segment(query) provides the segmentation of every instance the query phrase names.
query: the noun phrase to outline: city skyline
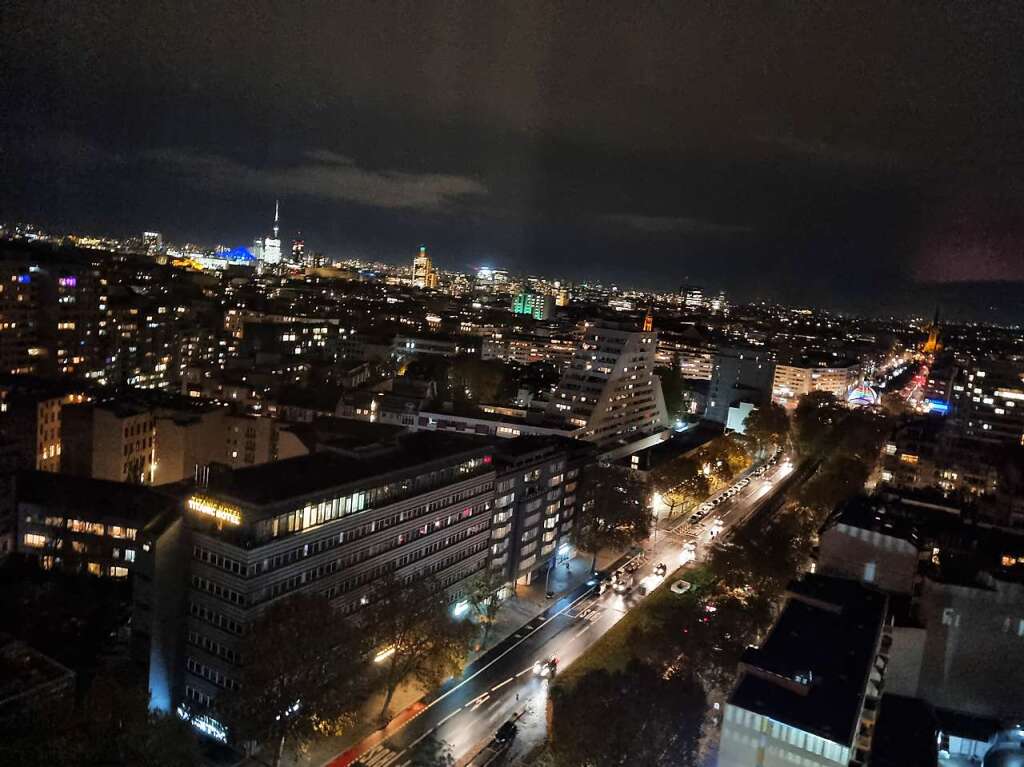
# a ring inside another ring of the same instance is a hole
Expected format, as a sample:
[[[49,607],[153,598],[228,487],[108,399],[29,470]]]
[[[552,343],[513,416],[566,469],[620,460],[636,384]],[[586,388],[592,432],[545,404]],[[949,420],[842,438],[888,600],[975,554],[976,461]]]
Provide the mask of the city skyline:
[[[287,201],[289,227],[331,254],[395,261],[420,240],[430,242],[443,269],[492,262],[532,272],[542,265],[573,279],[585,274],[646,287],[669,281],[716,282],[742,300],[773,299],[877,312],[909,297],[922,310],[969,292],[962,314],[981,318],[992,304],[1009,317],[1022,311],[1007,287],[1022,281],[1019,180],[1012,154],[1020,109],[1004,59],[1021,55],[1012,42],[1021,14],[1012,9],[960,9],[952,19],[927,9],[893,11],[886,19],[840,7],[789,10],[775,17],[639,12],[625,22],[651,43],[643,49],[613,31],[617,20],[582,17],[573,7],[508,12],[486,21],[471,7],[452,6],[448,16],[427,8],[403,15],[382,8],[348,7],[345,11],[253,8],[251,17],[265,19],[243,48],[268,54],[232,63],[233,28],[248,28],[250,17],[232,8],[193,9],[169,19],[156,7],[128,15],[88,3],[76,17],[47,13],[39,4],[17,4],[5,15],[8,125],[0,134],[8,176],[20,180],[0,196],[5,218],[124,233],[157,226],[171,238],[246,243],[265,228],[267,203],[278,196]],[[384,30],[375,48],[357,39],[364,29]],[[37,45],[44,34],[61,41],[60,46]],[[174,49],[173,66],[160,57]]]

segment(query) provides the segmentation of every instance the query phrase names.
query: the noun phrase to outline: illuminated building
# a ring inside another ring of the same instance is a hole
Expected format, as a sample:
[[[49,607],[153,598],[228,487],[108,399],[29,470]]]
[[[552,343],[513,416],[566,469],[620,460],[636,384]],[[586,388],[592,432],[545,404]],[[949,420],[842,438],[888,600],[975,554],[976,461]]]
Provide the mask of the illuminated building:
[[[262,273],[265,269],[278,267],[282,260],[281,242],[279,236],[279,203],[275,201],[275,212],[272,233],[271,237],[258,238],[254,241],[253,254],[257,261],[257,268]]]
[[[512,303],[512,312],[517,315],[528,315],[537,320],[548,320],[553,313],[554,301],[552,296],[528,292],[524,292],[516,295]]]
[[[407,434],[389,448],[362,459],[326,452],[209,476],[209,486],[198,490],[185,501],[183,540],[171,543],[168,553],[156,548],[155,560],[177,556],[185,571],[158,596],[165,604],[179,604],[181,618],[166,616],[150,662],[150,689],[156,706],[169,711],[180,704],[200,712],[224,690],[236,689],[240,675],[238,652],[242,636],[267,603],[301,591],[325,594],[343,614],[353,615],[369,602],[375,586],[385,577],[433,579],[453,602],[461,598],[465,581],[488,566],[496,476],[491,446],[461,435]]]
[[[139,551],[138,533],[159,515],[172,512],[176,503],[175,499],[135,485],[82,477],[27,471],[18,473],[15,484],[18,522],[18,551],[35,558],[43,569],[58,568],[103,577],[126,578],[135,565]]]
[[[939,317],[939,312],[937,308],[932,322],[927,326],[928,336],[921,350],[927,354],[934,354],[942,349],[942,345],[939,339],[940,334]]]
[[[581,437],[603,446],[632,442],[645,435],[655,435],[665,428],[667,417],[659,379],[654,374],[657,339],[657,332],[637,330],[635,325],[605,321],[588,328],[548,405],[548,414],[566,420],[575,427],[582,428]]]
[[[502,443],[495,458],[497,469],[494,511],[492,522],[491,569],[502,573],[511,582],[527,585],[536,577],[544,577],[548,567],[556,566],[576,555],[572,539],[578,501],[579,476],[582,466],[592,458],[592,446],[566,437],[525,436]]]
[[[806,359],[798,359],[785,364],[779,362],[775,368],[772,387],[772,399],[775,403],[792,408],[796,407],[800,398],[810,392],[821,391],[832,393],[840,402],[845,402],[850,391],[856,387],[863,379],[863,372],[859,363],[851,360],[818,362]]]
[[[1024,444],[1024,360],[1005,360],[978,362],[974,363],[967,371],[966,390],[961,398],[960,417],[963,432],[968,439],[983,442],[1019,445]]]
[[[148,255],[153,256],[164,252],[164,243],[161,233],[147,231],[142,233],[142,245]]]
[[[433,266],[431,259],[427,252],[425,245],[421,245],[413,261],[412,284],[416,287],[423,289],[436,289],[438,284],[438,278],[437,273]]]
[[[43,303],[43,281],[27,261],[19,260],[0,263],[0,372],[11,374],[41,374],[49,372],[53,365],[50,346],[46,342],[46,336],[39,310]]]
[[[18,377],[0,378],[0,470],[33,469],[50,472],[61,471],[61,457],[63,450],[61,420],[64,405],[83,402],[88,398],[80,383]]]
[[[707,307],[707,301],[702,287],[692,285],[682,286],[679,290],[680,297],[685,308],[691,311],[700,311]]]
[[[291,250],[291,259],[293,263],[306,266],[311,266],[313,265],[306,262],[306,252],[304,240],[300,238],[292,241]]]

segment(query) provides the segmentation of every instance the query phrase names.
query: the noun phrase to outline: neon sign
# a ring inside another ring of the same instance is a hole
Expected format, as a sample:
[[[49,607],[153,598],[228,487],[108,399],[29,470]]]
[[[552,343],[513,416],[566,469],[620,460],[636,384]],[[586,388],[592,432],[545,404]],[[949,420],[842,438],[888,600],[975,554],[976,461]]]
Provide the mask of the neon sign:
[[[238,508],[221,503],[212,499],[204,498],[200,496],[194,496],[188,499],[188,508],[196,512],[204,515],[213,517],[219,521],[234,525],[240,525],[242,521],[240,511]]]

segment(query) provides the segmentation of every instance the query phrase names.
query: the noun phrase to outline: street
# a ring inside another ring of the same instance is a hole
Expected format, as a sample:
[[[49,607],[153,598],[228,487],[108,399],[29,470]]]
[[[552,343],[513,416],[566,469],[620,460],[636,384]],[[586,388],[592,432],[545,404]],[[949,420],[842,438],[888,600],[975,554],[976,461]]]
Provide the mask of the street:
[[[534,673],[534,663],[554,657],[561,672],[580,656],[642,598],[640,584],[649,592],[666,578],[678,577],[675,571],[686,562],[683,551],[684,542],[696,540],[699,560],[714,536],[727,536],[730,530],[744,522],[777,492],[793,469],[788,462],[782,462],[715,507],[697,526],[690,523],[687,516],[672,520],[672,527],[657,531],[648,542],[647,557],[636,574],[635,586],[629,594],[616,594],[611,588],[599,595],[592,580],[556,601],[549,609],[469,666],[459,680],[453,680],[418,704],[408,717],[326,762],[323,767],[345,767],[357,763],[370,767],[404,767],[410,764],[419,743],[432,733],[449,745],[459,765],[465,764],[487,745],[504,722],[517,716],[518,734],[500,763],[510,764],[546,738],[547,680]],[[660,561],[668,565],[668,576],[655,576],[654,569]]]

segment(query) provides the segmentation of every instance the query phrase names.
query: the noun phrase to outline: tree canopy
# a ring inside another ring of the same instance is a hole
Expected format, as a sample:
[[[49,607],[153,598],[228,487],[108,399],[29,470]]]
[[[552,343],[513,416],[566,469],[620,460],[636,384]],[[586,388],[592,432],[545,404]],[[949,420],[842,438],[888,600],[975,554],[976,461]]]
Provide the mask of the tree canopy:
[[[611,465],[593,464],[587,467],[583,481],[585,495],[576,529],[577,543],[582,549],[593,552],[595,560],[597,552],[604,548],[617,548],[622,549],[647,538],[651,529],[652,516],[650,507],[651,489],[648,483],[638,472]]]
[[[394,576],[379,584],[363,619],[363,624],[373,640],[377,649],[388,653],[378,665],[385,690],[385,697],[380,716],[384,719],[395,691],[401,683],[411,678],[426,686],[436,686],[445,678],[461,671],[475,632],[474,626],[468,621],[453,621],[450,615],[444,591],[431,579],[415,579],[408,584]]]
[[[337,733],[350,724],[366,692],[361,683],[365,679],[369,647],[363,636],[323,595],[300,593],[270,604],[250,629],[241,646],[241,677],[238,690],[222,694],[216,701],[218,718],[226,724],[232,737],[237,740],[268,741],[274,748],[276,764],[286,743],[297,749],[317,735]]]

